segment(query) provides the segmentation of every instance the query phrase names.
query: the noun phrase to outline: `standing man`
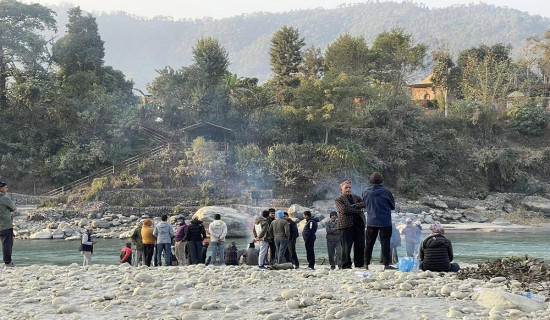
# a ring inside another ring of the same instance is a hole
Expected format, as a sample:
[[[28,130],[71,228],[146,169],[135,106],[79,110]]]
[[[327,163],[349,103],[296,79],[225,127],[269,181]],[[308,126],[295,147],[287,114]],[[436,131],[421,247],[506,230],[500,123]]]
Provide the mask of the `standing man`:
[[[8,190],[8,187],[6,183],[0,181],[0,239],[2,243],[3,255],[3,260],[5,264],[5,267],[13,267],[14,265],[11,258],[14,238],[13,231],[13,221],[12,212],[16,211],[17,209],[13,201],[6,194]]]
[[[335,204],[338,211],[338,228],[340,231],[340,235],[342,251],[341,259],[342,269],[350,269],[352,264],[351,257],[351,251],[353,246],[354,254],[354,264],[355,268],[361,268],[364,266],[365,234],[366,220],[363,211],[365,204],[359,196],[352,194],[352,183],[349,179],[340,184],[341,195],[335,198]]]
[[[212,253],[211,258],[211,263],[215,265],[216,263],[217,254],[219,251],[220,261],[220,265],[225,265],[225,260],[224,256],[225,250],[225,238],[227,234],[227,225],[221,219],[221,214],[215,214],[213,223],[212,221],[209,226],[210,241]]]
[[[290,234],[289,240],[286,253],[286,260],[294,265],[294,268],[297,269],[299,268],[299,262],[296,251],[296,241],[299,236],[299,231],[296,222],[290,218],[288,212],[284,212],[284,218],[289,222],[289,226]]]
[[[139,220],[138,224],[134,230],[130,238],[136,248],[133,250],[132,261],[132,265],[136,267],[144,264],[144,246],[142,241],[142,237],[141,233],[143,220]]]
[[[268,232],[269,242],[269,260],[270,264],[274,264],[276,260],[276,247],[274,239],[274,237],[269,228]],[[269,208],[268,211],[269,211],[269,215],[267,219],[269,226],[274,221],[275,221],[276,210],[273,208]]]
[[[188,247],[190,255],[190,264],[197,264],[201,262],[202,250],[203,245],[203,241],[206,237],[206,232],[204,227],[202,223],[197,216],[193,216],[191,223],[188,227],[186,233],[183,240],[188,242]]]
[[[176,219],[177,223],[177,229],[175,235],[175,252],[176,258],[178,262],[178,265],[188,265],[189,261],[187,257],[188,253],[187,246],[187,241],[183,240],[187,231],[187,225],[185,222],[185,217],[180,216]]]
[[[175,235],[173,228],[167,221],[169,216],[163,214],[161,217],[161,222],[155,225],[153,233],[157,240],[156,243],[156,250],[157,260],[158,266],[162,266],[162,253],[164,250],[165,260],[165,265],[170,266],[172,261],[171,254],[171,247],[172,239]]]
[[[270,224],[272,225],[269,226],[271,234],[273,234],[276,247],[276,251],[277,263],[280,264],[284,262],[284,255],[286,251],[288,244],[288,240],[290,236],[290,229],[288,221],[284,217],[284,213],[282,210],[278,210],[276,214],[278,218]]]
[[[308,269],[314,270],[315,262],[314,243],[316,239],[316,235],[315,234],[317,230],[318,224],[318,218],[312,218],[311,211],[304,211],[303,215],[306,220],[306,223],[303,230],[302,234],[305,244],[306,253],[308,264]]]
[[[259,252],[258,265],[260,269],[268,269],[264,266],[269,246],[269,238],[268,233],[269,225],[267,219],[269,216],[269,211],[264,210],[261,215],[261,216],[256,219],[253,231],[254,236],[256,241],[258,241],[260,247]]]
[[[325,226],[326,230],[327,250],[328,250],[329,262],[333,271],[337,263],[339,269],[342,269],[341,257],[342,253],[342,249],[340,235],[340,230],[338,229],[338,225],[337,212],[333,211],[330,213],[330,217]]]
[[[153,223],[151,219],[144,219],[142,224],[141,231],[142,242],[144,247],[144,259],[143,264],[149,267],[151,266],[151,261],[153,260],[153,256],[156,240],[156,238],[153,233],[154,232]]]
[[[93,228],[92,226],[87,226],[86,228],[86,232],[82,237],[80,249],[83,255],[83,266],[91,266],[92,264],[93,245],[97,242],[92,238]]]
[[[366,244],[365,259],[367,268],[371,261],[373,248],[379,233],[380,233],[380,238],[382,257],[385,269],[396,269],[390,266],[391,259],[390,248],[390,241],[392,233],[391,210],[395,210],[395,201],[391,192],[381,185],[383,181],[383,177],[379,172],[374,172],[370,177],[370,181],[371,185],[363,192],[363,199],[365,203],[367,212],[367,221]]]

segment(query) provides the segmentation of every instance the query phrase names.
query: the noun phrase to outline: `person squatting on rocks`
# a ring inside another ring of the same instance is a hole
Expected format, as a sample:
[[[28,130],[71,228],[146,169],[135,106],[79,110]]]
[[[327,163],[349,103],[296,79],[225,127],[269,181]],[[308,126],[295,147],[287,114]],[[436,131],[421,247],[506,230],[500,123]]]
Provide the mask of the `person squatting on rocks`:
[[[272,229],[268,229],[269,243],[269,263],[273,265],[276,260],[276,247],[273,234],[270,230]],[[273,208],[269,208],[268,211],[269,211],[269,215],[267,219],[269,226],[276,219],[275,214],[276,216],[276,210]],[[265,262],[267,263],[267,259]]]
[[[156,238],[153,233],[154,233],[153,223],[151,219],[144,219],[141,229],[141,233],[142,241],[144,248],[144,264],[150,267],[153,259],[154,250],[155,248]]]
[[[366,243],[365,258],[366,268],[371,263],[372,253],[374,245],[379,233],[380,239],[383,263],[386,269],[396,269],[390,266],[391,259],[390,252],[390,243],[392,232],[391,210],[395,210],[395,201],[391,192],[382,185],[383,177],[380,173],[374,172],[370,177],[370,181],[371,185],[363,192],[363,200],[365,204],[367,213],[367,222]]]
[[[431,234],[422,242],[420,249],[420,258],[421,262],[419,268],[424,271],[428,270],[438,272],[457,272],[460,268],[457,263],[450,263],[453,259],[453,250],[451,241],[444,237],[444,228],[438,221],[430,225]]]
[[[248,248],[242,257],[243,263],[244,264],[251,266],[258,266],[259,256],[259,250],[255,248],[255,246],[254,242],[251,242]]]
[[[276,215],[277,219],[269,224],[269,233],[273,235],[276,248],[276,262],[279,264],[284,263],[284,257],[288,244],[288,240],[290,236],[290,228],[289,223],[284,217],[284,212],[281,210],[277,210]]]
[[[299,236],[299,232],[297,224],[294,220],[290,218],[288,212],[283,213],[285,219],[289,222],[289,228],[290,234],[287,248],[285,256],[287,262],[291,262],[294,266],[294,268],[299,269],[299,262],[296,251],[296,241]]]
[[[13,201],[6,194],[8,190],[8,185],[4,182],[0,181],[0,239],[2,243],[3,256],[3,260],[6,267],[13,267],[14,265],[11,258],[12,254],[14,238],[13,229],[13,221],[12,212],[15,212],[17,209]]]
[[[175,235],[175,255],[179,265],[188,265],[189,263],[187,245],[187,241],[183,240],[187,231],[187,225],[185,222],[185,217],[180,216],[176,218],[177,225],[177,229]]]
[[[337,212],[334,211],[330,212],[329,220],[325,223],[326,233],[327,246],[329,261],[332,270],[334,270],[336,265],[338,265],[339,269],[342,269],[342,261],[341,263],[342,249],[340,235],[340,230],[338,229],[338,225]]]
[[[315,265],[314,243],[316,239],[316,233],[318,226],[318,218],[312,218],[311,211],[304,211],[303,215],[306,220],[306,223],[302,232],[302,236],[305,243],[306,255],[308,263],[308,268],[313,270]]]
[[[215,214],[213,222],[209,224],[209,229],[211,249],[211,260],[213,264],[216,264],[216,261],[218,253],[220,258],[219,261],[220,265],[225,264],[224,253],[225,255],[225,238],[227,234],[227,225],[221,219],[221,214]]]
[[[132,258],[132,265],[136,267],[144,264],[144,246],[142,240],[142,235],[141,235],[143,220],[139,220],[138,224],[137,225],[133,231],[131,236],[130,238],[135,247],[133,251]]]
[[[352,194],[352,183],[349,179],[340,184],[341,195],[334,199],[338,213],[338,228],[340,232],[342,251],[341,259],[342,269],[350,269],[352,264],[351,257],[351,251],[353,246],[354,254],[354,266],[361,269],[364,265],[365,237],[365,231],[366,221],[363,209],[366,205],[359,196]]]
[[[406,249],[406,256],[409,257],[414,257],[415,248],[416,244],[416,234],[417,228],[413,223],[412,219],[407,217],[406,222],[406,227],[402,229],[401,234],[405,235]]]
[[[82,236],[81,244],[79,250],[83,255],[83,266],[88,266],[92,265],[92,263],[93,245],[97,242],[93,239],[92,235],[93,231],[93,227],[92,226],[88,226],[85,228],[86,232]]]
[[[230,246],[225,250],[225,254],[224,259],[225,265],[238,265],[238,250],[235,242],[232,242]]]
[[[269,211],[265,210],[260,215],[255,221],[253,232],[256,241],[258,241],[260,246],[259,251],[259,256],[258,265],[260,269],[266,269],[265,264],[264,266],[269,246],[269,237],[268,233],[269,225],[267,218],[269,217]]]
[[[132,258],[132,251],[131,247],[132,243],[130,242],[128,242],[124,245],[126,246],[122,248],[120,255],[120,263],[126,263],[131,264]]]
[[[197,216],[193,216],[191,223],[188,227],[187,232],[184,237],[184,241],[188,242],[188,246],[190,259],[190,264],[197,264],[201,262],[202,253],[203,245],[203,241],[206,237],[206,231],[203,225],[201,220],[199,220]]]
[[[171,266],[172,257],[171,256],[171,250],[172,238],[176,235],[170,223],[167,222],[169,216],[165,215],[161,215],[161,221],[154,228],[153,235],[157,238],[156,244],[157,266],[162,266],[162,253],[164,252],[166,266]]]

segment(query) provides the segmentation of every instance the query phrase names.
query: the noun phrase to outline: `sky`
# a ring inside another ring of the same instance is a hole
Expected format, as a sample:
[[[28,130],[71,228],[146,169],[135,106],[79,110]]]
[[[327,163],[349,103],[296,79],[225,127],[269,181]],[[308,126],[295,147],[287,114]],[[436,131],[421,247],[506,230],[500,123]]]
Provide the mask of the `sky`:
[[[55,4],[68,3],[78,5],[85,11],[92,12],[101,12],[124,11],[136,15],[151,18],[155,16],[168,16],[177,19],[210,17],[217,19],[261,11],[268,12],[280,12],[298,9],[321,8],[334,8],[347,1],[341,0],[235,0],[143,0],[22,0],[26,3]],[[543,16],[550,17],[550,0],[486,0],[481,2],[494,5],[512,8]],[[481,1],[465,0],[419,0],[413,2],[422,3],[431,8],[446,7],[457,4],[467,4],[477,3]],[[368,1],[354,0],[346,3],[359,3]]]

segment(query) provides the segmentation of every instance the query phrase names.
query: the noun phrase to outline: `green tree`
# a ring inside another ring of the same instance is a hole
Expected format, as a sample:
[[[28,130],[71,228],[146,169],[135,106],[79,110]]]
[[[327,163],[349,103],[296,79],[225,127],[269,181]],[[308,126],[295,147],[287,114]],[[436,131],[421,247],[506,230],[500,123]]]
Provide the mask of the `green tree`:
[[[197,40],[197,45],[193,48],[193,59],[197,68],[201,71],[208,86],[216,86],[222,82],[227,71],[229,64],[228,55],[226,51],[216,39],[208,37]]]
[[[42,63],[47,62],[48,58],[46,46],[47,42],[44,37],[40,32],[48,29],[55,30],[55,21],[53,11],[39,4],[24,4],[14,0],[2,0],[0,3],[0,108],[6,108],[8,103],[7,88],[8,79],[13,76],[19,65],[31,72],[43,70]]]
[[[348,34],[344,34],[339,36],[335,41],[328,45],[325,54],[325,62],[329,71],[334,74],[338,74],[343,72],[347,74],[360,75],[367,75],[369,70],[369,49],[363,36],[354,37]]]
[[[300,37],[298,29],[284,25],[282,28],[275,32],[272,38],[269,52],[271,69],[274,74],[274,78],[277,102],[281,104],[289,103],[293,99],[292,94],[289,88],[296,88],[300,82],[298,77],[299,67],[303,60],[301,50],[305,44],[304,39]]]
[[[457,70],[451,56],[449,52],[445,50],[439,50],[432,53],[434,64],[432,71],[431,80],[434,88],[441,88],[443,94],[444,102],[444,112],[446,118],[449,114],[448,105],[448,96],[449,90],[452,90],[458,86]]]
[[[509,114],[512,128],[522,135],[531,136],[539,136],[545,131],[549,121],[550,116],[544,107],[538,106],[533,101],[529,101],[526,103],[515,106],[510,110]]]
[[[405,86],[408,77],[417,70],[423,67],[427,48],[425,44],[419,44],[413,45],[412,35],[406,33],[403,29],[397,28],[387,32],[382,32],[376,38],[372,46],[371,51],[374,62],[374,72],[378,80],[393,84],[393,88],[399,90]]]
[[[312,45],[305,50],[303,54],[303,63],[299,66],[299,70],[302,74],[302,76],[307,77],[312,76],[316,78],[320,78],[325,74],[326,68],[323,55],[321,49]]]
[[[98,31],[98,27],[94,17],[89,14],[83,17],[80,7],[75,7],[68,10],[69,22],[67,25],[67,34],[58,40],[52,47],[52,58],[60,67],[62,76],[69,76],[80,71],[92,71],[98,74],[104,62],[103,59],[105,55],[104,48],[104,42],[102,41]]]

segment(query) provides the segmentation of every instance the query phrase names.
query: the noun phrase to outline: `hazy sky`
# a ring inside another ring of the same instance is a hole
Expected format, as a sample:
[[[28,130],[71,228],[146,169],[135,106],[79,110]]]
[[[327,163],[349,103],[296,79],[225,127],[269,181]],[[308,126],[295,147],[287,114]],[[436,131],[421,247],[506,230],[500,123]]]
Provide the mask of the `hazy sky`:
[[[68,3],[79,5],[83,10],[91,12],[96,11],[100,12],[123,11],[133,14],[146,17],[161,16],[170,16],[176,19],[185,18],[201,18],[206,17],[221,18],[260,11],[273,12],[287,11],[293,9],[322,8],[333,8],[347,1],[338,0],[230,0],[110,0],[24,0],[25,3],[57,4]],[[505,6],[534,14],[550,17],[550,0],[486,0],[481,2],[501,6]],[[429,7],[446,7],[455,4],[464,4],[477,3],[481,1],[463,0],[421,0],[413,2],[423,3]],[[367,1],[355,0],[346,3],[366,2]]]

